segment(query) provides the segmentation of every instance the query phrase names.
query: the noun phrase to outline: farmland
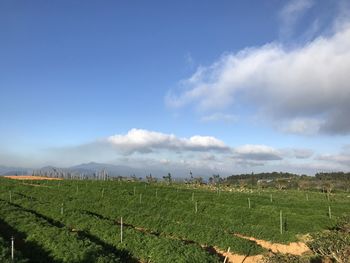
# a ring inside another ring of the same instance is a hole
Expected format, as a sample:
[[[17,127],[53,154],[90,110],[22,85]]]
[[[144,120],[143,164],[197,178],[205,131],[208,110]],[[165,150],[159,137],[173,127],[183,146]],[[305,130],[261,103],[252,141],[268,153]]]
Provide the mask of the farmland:
[[[332,227],[339,217],[350,212],[350,202],[349,193],[339,192],[328,195],[314,191],[258,189],[208,189],[180,184],[174,184],[135,182],[82,180],[40,181],[25,181],[0,178],[0,262],[10,262],[10,237],[15,236],[15,253],[17,262],[197,262],[223,262],[225,253],[229,247],[232,254],[247,256],[266,255],[267,249],[244,237],[252,237],[263,240],[285,244],[298,241],[303,235],[310,234]]]

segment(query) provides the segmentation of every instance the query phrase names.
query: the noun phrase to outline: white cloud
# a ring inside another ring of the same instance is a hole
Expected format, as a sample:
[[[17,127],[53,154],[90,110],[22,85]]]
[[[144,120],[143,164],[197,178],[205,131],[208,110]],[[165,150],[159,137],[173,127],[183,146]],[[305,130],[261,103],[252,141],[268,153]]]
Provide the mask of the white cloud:
[[[332,35],[327,37],[319,37],[301,47],[290,50],[280,44],[272,43],[259,47],[245,49],[237,53],[225,54],[218,61],[207,67],[201,67],[188,79],[181,82],[181,91],[170,93],[166,98],[168,105],[175,107],[182,107],[189,104],[193,105],[202,112],[207,112],[227,109],[234,105],[243,105],[252,109],[258,114],[276,125],[281,123],[287,126],[278,128],[289,132],[302,133],[319,132],[333,134],[343,134],[350,133],[350,123],[348,119],[350,112],[350,77],[349,73],[350,65],[350,24],[345,24]]]
[[[189,138],[179,138],[172,134],[168,134],[152,131],[141,129],[130,129],[127,134],[123,135],[114,135],[107,138],[107,141],[112,144],[115,148],[128,153],[139,152],[143,153],[147,152],[151,152],[155,150],[192,151],[225,151],[229,150],[229,147],[225,145],[225,143],[218,139],[214,137],[210,136],[202,136],[196,135]]]
[[[244,145],[234,148],[234,158],[248,160],[266,161],[277,160],[283,160],[281,152],[274,148],[269,146],[263,145],[256,145],[246,144],[248,145]]]

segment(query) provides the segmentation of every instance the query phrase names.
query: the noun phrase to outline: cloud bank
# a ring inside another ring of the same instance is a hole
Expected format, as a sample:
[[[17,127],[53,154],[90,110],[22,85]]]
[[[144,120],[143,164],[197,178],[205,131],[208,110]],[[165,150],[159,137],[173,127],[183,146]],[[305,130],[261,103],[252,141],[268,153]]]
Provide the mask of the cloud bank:
[[[83,163],[94,162],[107,163],[131,167],[144,171],[160,174],[160,171],[174,173],[175,176],[186,176],[190,170],[195,171],[197,175],[209,176],[216,172],[225,176],[238,173],[270,171],[286,171],[312,174],[318,171],[334,171],[343,170],[348,171],[350,167],[350,145],[345,145],[339,152],[323,154],[317,153],[310,149],[304,148],[277,148],[272,146],[259,144],[230,145],[215,137],[198,135],[182,138],[175,135],[154,131],[134,128],[123,134],[117,134],[80,145],[48,149],[33,158],[26,156],[0,154],[1,160],[12,160],[11,165],[27,167],[31,163],[36,165],[28,167],[36,168],[47,165],[51,165],[67,167]]]
[[[199,67],[191,77],[182,81],[179,90],[170,92],[166,97],[167,104],[172,107],[184,107],[192,104],[198,111],[206,114],[224,109],[242,106],[252,109],[256,115],[261,119],[269,120],[272,125],[281,131],[302,134],[350,134],[350,123],[348,119],[350,112],[350,77],[349,73],[350,65],[350,23],[344,23],[337,26],[333,34],[328,36],[321,36],[298,48],[290,49],[278,43],[270,43],[259,47],[247,48],[235,53],[224,54],[219,60],[207,67]]]
[[[202,136],[196,135],[189,138],[179,138],[172,134],[168,134],[152,131],[141,129],[131,129],[127,134],[123,135],[114,135],[107,138],[107,141],[113,145],[117,149],[127,153],[139,152],[142,153],[152,152],[156,150],[190,151],[218,151],[220,152],[229,150],[229,147],[225,145],[225,143],[218,139],[214,137],[210,136]]]

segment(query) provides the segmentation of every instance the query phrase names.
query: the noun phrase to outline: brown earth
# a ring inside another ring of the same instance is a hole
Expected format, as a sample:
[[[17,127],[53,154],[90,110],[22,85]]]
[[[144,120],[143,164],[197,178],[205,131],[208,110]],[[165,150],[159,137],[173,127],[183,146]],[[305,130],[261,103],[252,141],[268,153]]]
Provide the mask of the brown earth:
[[[262,262],[263,256],[263,255],[246,256],[232,253],[231,252],[223,251],[216,247],[215,246],[216,251],[225,257],[227,257],[226,263],[258,263]]]
[[[18,180],[62,180],[64,179],[58,178],[44,177],[38,176],[24,175],[18,176],[15,175],[11,176],[4,176],[4,178],[6,178]]]
[[[302,242],[294,242],[287,244],[272,243],[268,241],[262,240],[257,239],[252,237],[248,237],[240,234],[234,234],[235,236],[252,241],[264,248],[269,250],[273,252],[274,253],[288,254],[295,255],[299,256],[307,252],[310,252],[310,250],[306,244]]]

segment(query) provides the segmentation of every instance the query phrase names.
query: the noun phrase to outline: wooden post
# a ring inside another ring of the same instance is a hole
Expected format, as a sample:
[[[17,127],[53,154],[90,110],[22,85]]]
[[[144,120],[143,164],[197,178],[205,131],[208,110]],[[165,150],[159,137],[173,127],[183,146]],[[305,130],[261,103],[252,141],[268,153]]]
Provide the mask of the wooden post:
[[[280,210],[280,234],[283,234],[283,221],[282,214],[282,210]]]
[[[309,201],[309,197],[307,193],[306,196],[306,200]]]
[[[61,215],[63,215],[64,211],[64,207],[63,209],[64,204],[62,202],[61,207]]]
[[[273,201],[272,196],[272,194],[270,194],[270,202],[272,202]]]
[[[104,187],[101,192],[101,198],[105,197],[104,196],[104,189],[105,191]]]
[[[251,205],[250,198],[248,198],[248,204],[249,210],[251,207]]]
[[[195,213],[197,213],[198,209],[198,205],[196,200],[195,205]]]
[[[136,194],[136,187],[134,187],[133,189],[134,193],[134,197]]]
[[[230,246],[227,251],[227,255],[225,256],[224,261],[223,263],[226,263],[228,258],[228,254],[230,251]]]
[[[123,219],[121,216],[120,227],[121,231],[120,232],[120,241],[122,244],[123,240]]]
[[[331,207],[329,205],[328,209],[329,215],[330,220],[332,216],[331,211]]]
[[[11,259],[13,262],[14,258],[14,238],[12,235],[11,240]]]

